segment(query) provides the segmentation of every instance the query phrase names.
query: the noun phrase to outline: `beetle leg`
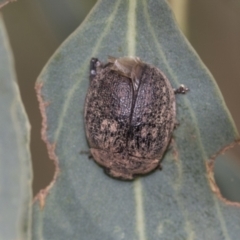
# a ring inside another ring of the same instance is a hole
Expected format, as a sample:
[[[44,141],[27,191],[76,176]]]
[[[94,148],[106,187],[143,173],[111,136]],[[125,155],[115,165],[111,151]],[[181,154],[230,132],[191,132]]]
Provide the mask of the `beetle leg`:
[[[158,168],[156,168],[160,171],[163,169],[161,164],[159,162]]]
[[[111,176],[110,172],[111,172],[109,168],[103,168],[105,174],[109,176]]]
[[[175,120],[174,125],[174,129],[175,129],[181,124],[176,120]]]
[[[86,151],[82,150],[78,153],[81,154],[88,155],[88,159],[93,159],[93,157],[90,151]]]
[[[177,94],[185,94],[188,90],[189,92],[189,87],[188,89],[185,85],[181,84],[179,88],[175,89],[174,88],[174,93]]]
[[[92,58],[90,62],[90,79],[92,79],[96,76],[97,72],[97,68],[101,66],[101,64],[99,60],[97,59],[99,58]]]

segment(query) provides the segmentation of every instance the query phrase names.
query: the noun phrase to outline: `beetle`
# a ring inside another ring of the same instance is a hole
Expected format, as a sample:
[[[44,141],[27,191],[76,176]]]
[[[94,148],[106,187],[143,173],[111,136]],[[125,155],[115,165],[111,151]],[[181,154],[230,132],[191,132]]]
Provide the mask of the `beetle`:
[[[121,57],[119,58],[109,57],[107,63],[103,64],[96,58],[92,58],[90,62],[90,84],[85,102],[84,112],[85,130],[89,145],[91,154],[96,162],[104,168],[106,173],[113,177],[128,180],[134,179],[136,176],[148,173],[160,166],[161,159],[170,141],[176,121],[176,114],[175,93],[186,93],[189,89],[182,84],[178,89],[174,90],[166,76],[159,69],[154,66],[144,62],[139,57]]]

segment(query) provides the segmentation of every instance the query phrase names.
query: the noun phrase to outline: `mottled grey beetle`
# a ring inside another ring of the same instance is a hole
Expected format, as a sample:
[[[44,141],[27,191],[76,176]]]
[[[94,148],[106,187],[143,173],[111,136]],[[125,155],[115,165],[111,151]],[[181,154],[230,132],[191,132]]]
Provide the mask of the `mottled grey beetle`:
[[[138,57],[127,57],[117,58],[109,57],[108,63],[103,64],[96,58],[92,58],[90,64],[90,86],[87,94],[84,113],[86,134],[90,147],[91,154],[97,163],[104,167],[107,173],[114,177],[124,179],[132,179],[140,174],[145,174],[160,166],[160,161],[169,143],[176,121],[175,93],[184,93],[189,90],[183,85],[176,90],[172,88],[169,81],[160,70],[153,66],[143,62]]]

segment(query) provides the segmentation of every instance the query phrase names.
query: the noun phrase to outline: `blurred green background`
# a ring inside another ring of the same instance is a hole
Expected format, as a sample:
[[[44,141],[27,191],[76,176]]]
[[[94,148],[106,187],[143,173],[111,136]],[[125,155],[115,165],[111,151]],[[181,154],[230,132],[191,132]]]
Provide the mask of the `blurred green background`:
[[[42,140],[40,135],[41,123],[41,118],[34,88],[35,81],[41,70],[54,52],[59,46],[80,24],[96,2],[96,0],[20,0],[17,2],[9,4],[3,8],[2,12],[9,36],[14,55],[17,74],[22,98],[32,126],[31,137],[31,151],[32,155],[34,176],[33,189],[34,195],[41,189],[47,186],[50,182],[53,176],[54,166],[52,161],[48,157],[46,147]],[[169,0],[179,24],[186,36],[190,42],[214,76],[220,88],[239,131],[240,131],[240,111],[239,111],[240,99],[240,1],[238,0]],[[223,156],[218,157],[215,166],[215,178],[217,183],[220,187],[223,196],[233,201],[240,201],[240,150],[239,146],[233,149]]]

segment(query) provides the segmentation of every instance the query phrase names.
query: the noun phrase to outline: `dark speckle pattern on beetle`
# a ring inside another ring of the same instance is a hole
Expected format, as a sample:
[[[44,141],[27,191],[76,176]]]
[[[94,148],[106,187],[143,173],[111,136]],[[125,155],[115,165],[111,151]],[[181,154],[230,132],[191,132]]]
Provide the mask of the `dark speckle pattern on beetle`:
[[[108,63],[102,64],[94,57],[90,63],[90,85],[86,99],[84,116],[86,133],[90,148],[91,153],[95,161],[105,168],[106,172],[113,177],[124,179],[132,179],[140,174],[145,174],[155,169],[160,165],[160,161],[169,143],[174,127],[176,121],[175,98],[174,90],[171,86],[168,80],[160,70],[153,66],[145,63],[136,57],[129,57],[117,58],[109,57]],[[188,89],[181,85],[177,93],[185,93]]]

